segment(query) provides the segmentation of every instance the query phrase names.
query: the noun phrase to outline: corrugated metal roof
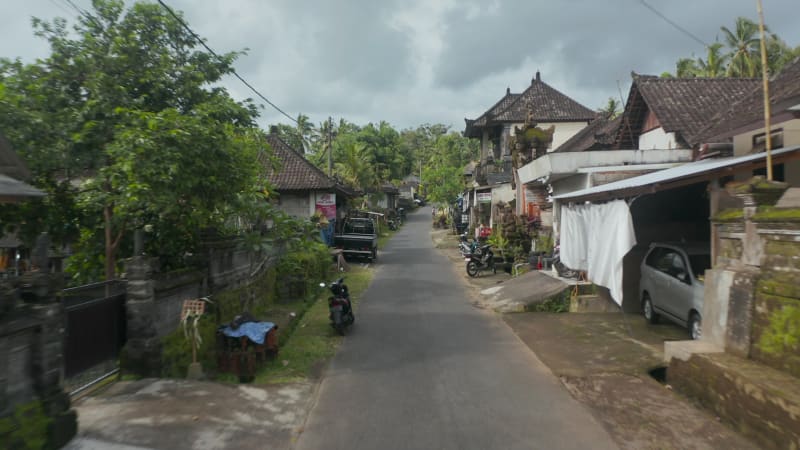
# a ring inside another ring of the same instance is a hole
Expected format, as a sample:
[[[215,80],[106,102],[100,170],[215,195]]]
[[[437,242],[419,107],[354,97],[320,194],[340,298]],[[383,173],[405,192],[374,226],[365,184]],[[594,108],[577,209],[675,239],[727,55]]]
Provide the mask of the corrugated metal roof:
[[[641,194],[643,189],[649,187],[651,192],[668,189],[670,185],[683,181],[689,181],[700,178],[722,172],[735,172],[735,167],[764,160],[766,156],[765,152],[743,156],[727,158],[714,158],[702,160],[663,170],[594,187],[555,196],[552,198],[563,201],[576,201],[607,200],[615,198],[623,198]],[[774,160],[780,157],[789,157],[784,159],[788,159],[792,157],[800,157],[800,145],[772,151],[773,164],[775,164]]]

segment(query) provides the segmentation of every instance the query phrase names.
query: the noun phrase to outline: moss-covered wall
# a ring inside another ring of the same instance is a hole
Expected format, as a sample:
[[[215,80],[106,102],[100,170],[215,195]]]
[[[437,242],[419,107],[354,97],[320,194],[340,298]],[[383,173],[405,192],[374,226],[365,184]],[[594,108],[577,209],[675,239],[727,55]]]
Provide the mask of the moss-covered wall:
[[[40,401],[33,401],[28,403],[22,404],[16,406],[13,414],[7,417],[0,418],[0,448],[9,449],[44,449],[48,443],[48,428],[52,420],[45,413],[44,409]]]
[[[695,354],[687,362],[675,357],[671,359],[667,372],[667,382],[677,391],[698,401],[717,415],[733,425],[737,431],[747,436],[758,444],[758,448],[767,449],[797,449],[800,445],[800,418],[796,413],[798,406],[797,397],[781,393],[778,386],[785,382],[786,375],[775,374],[773,370],[763,368],[748,361],[721,354]]]
[[[762,273],[756,286],[755,310],[753,316],[751,357],[758,361],[800,377],[800,283],[800,240],[791,233],[785,233],[788,223],[776,230],[762,230],[765,234],[765,256],[762,266]]]

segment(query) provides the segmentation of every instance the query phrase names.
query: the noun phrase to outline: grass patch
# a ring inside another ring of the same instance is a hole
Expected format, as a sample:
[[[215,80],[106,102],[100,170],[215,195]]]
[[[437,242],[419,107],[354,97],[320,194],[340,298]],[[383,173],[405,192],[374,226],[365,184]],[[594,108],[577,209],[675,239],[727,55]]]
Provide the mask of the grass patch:
[[[388,242],[399,230],[389,230],[388,227],[383,227],[380,235],[378,238],[378,248],[381,249],[385,247]]]
[[[314,376],[314,371],[319,369],[336,351],[342,340],[330,326],[327,301],[328,295],[327,290],[318,295],[315,301],[298,321],[292,332],[287,334],[285,343],[281,346],[278,355],[257,372],[254,383],[281,383],[302,381]],[[344,275],[355,309],[373,277],[373,269],[356,266],[351,266],[352,270]],[[230,379],[235,382],[235,376]]]

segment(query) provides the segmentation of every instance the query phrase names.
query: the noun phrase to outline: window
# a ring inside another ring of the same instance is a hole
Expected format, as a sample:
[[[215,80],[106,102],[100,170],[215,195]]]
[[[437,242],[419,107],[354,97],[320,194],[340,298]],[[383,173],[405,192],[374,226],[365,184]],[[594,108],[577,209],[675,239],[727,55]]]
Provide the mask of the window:
[[[665,249],[660,247],[656,247],[651,250],[647,257],[646,262],[647,265],[658,269],[658,262],[661,258]]]
[[[766,151],[766,132],[757,134],[752,136],[752,152],[755,153]],[[771,149],[778,149],[783,147],[783,128],[770,130],[771,144]]]
[[[669,270],[669,274],[674,277],[683,282],[690,283],[690,279],[688,275],[688,271],[686,267],[686,264],[683,258],[680,254],[671,251],[670,265]]]

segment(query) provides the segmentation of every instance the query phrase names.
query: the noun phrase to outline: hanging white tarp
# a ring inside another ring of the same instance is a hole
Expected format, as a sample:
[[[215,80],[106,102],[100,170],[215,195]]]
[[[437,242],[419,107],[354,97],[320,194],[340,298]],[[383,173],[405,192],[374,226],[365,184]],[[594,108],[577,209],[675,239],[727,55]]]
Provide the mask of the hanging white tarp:
[[[598,285],[608,288],[614,301],[621,305],[623,288],[623,258],[636,243],[635,234],[629,208],[626,202],[621,199],[603,204],[570,205],[562,207],[560,250],[561,261],[570,269],[586,271],[589,280]]]

